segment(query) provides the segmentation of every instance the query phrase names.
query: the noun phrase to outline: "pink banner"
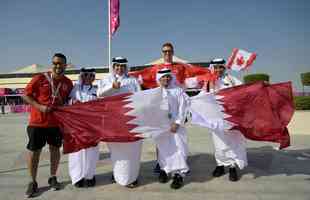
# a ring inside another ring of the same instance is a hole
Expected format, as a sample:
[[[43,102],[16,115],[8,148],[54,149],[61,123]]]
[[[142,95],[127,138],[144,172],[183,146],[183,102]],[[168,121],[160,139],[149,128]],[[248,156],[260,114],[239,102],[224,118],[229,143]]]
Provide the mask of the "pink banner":
[[[28,105],[14,105],[10,106],[10,112],[15,113],[19,113],[30,112],[30,106]]]
[[[119,0],[110,0],[110,27],[111,35],[112,37],[117,30],[120,24],[120,20],[119,13],[120,5]]]
[[[5,88],[0,88],[0,96],[5,96],[7,93],[7,89]]]

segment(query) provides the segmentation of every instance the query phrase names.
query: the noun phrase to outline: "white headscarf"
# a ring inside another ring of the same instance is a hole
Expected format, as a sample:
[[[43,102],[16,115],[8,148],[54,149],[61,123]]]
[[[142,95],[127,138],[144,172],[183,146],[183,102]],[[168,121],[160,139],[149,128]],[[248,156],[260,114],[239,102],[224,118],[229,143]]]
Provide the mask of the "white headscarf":
[[[113,67],[113,73],[112,71],[113,76],[117,76],[116,75],[114,72],[114,64],[121,64],[125,66],[125,70],[124,75],[126,77],[128,77],[128,71],[129,71],[127,63],[128,63],[127,59],[124,57],[118,56],[120,57],[115,57],[112,59]]]
[[[92,73],[95,77],[96,73],[94,68],[89,69],[83,68],[82,69],[81,67],[80,72],[78,79],[77,84],[82,85],[83,85],[82,79],[82,75],[85,73]]]
[[[217,65],[221,65],[225,66],[226,61],[222,58],[218,58],[211,60],[209,67],[209,70],[212,72],[214,72],[214,66]]]
[[[160,85],[159,82],[160,78],[163,78],[161,77],[168,75],[172,77],[170,78],[172,78],[170,82],[169,87],[176,87],[177,85],[176,77],[175,76],[171,71],[171,70],[167,68],[162,68],[164,69],[159,70],[156,75],[156,81],[158,85]]]

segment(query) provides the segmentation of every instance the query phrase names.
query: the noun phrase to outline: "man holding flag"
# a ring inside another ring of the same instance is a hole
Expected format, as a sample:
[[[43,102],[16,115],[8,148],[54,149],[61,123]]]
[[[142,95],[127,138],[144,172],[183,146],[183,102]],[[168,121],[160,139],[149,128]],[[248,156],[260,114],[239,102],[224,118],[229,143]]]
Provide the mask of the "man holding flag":
[[[111,142],[107,143],[111,156],[112,163],[113,167],[113,173],[112,182],[116,181],[118,184],[132,188],[137,186],[138,182],[138,178],[140,167],[140,160],[142,148],[142,140],[131,142]],[[136,92],[140,91],[140,86],[138,82],[135,78],[128,76],[127,59],[123,57],[116,57],[112,59],[113,65],[113,73],[105,79],[101,80],[98,86],[98,96],[105,97],[132,92]]]
[[[162,44],[162,50],[161,48],[162,53],[163,63],[161,64],[157,64],[150,67],[148,67],[142,70],[131,72],[130,74],[141,80],[143,89],[148,89],[158,87],[156,80],[156,73],[160,70],[164,68],[169,68],[176,77],[177,84],[182,87],[186,88],[186,79],[200,75],[210,74],[210,71],[206,68],[205,68],[184,63],[177,63],[173,61],[174,49],[173,45],[169,42]],[[198,84],[197,82],[196,87]]]
[[[238,181],[237,166],[241,169],[247,166],[247,159],[245,143],[245,139],[241,133],[237,130],[226,132],[219,130],[216,132],[212,130],[212,137],[215,150],[215,157],[217,165],[215,169],[212,173],[213,177],[219,177],[225,174],[225,170],[224,167],[227,166],[229,167],[229,181]],[[219,58],[221,59],[215,59],[210,62],[210,67],[219,77],[210,88],[210,91],[213,92],[226,88],[227,88],[243,84],[241,81],[227,73],[226,72],[225,63],[225,59]]]

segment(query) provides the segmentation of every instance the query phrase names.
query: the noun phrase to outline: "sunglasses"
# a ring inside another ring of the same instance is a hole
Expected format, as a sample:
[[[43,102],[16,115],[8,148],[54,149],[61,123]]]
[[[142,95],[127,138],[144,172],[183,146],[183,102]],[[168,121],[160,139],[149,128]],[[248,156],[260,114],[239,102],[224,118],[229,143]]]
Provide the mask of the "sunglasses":
[[[89,78],[95,77],[95,74],[91,73],[83,73],[82,76],[87,77],[91,77]]]
[[[172,50],[162,50],[163,53],[172,53],[174,51]]]
[[[127,67],[127,65],[125,64],[114,64],[114,67]]]
[[[51,63],[55,66],[60,65],[64,65],[64,63],[60,62],[53,62]]]

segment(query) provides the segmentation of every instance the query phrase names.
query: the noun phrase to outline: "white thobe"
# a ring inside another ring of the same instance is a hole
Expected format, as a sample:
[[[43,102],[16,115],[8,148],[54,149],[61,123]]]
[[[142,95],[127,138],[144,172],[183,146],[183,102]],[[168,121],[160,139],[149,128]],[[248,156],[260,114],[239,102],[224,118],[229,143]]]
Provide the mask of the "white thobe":
[[[247,159],[246,148],[246,141],[243,135],[239,131],[235,130],[229,131],[220,131],[212,132],[212,137],[215,150],[215,158],[218,166],[233,166],[237,165],[241,170],[248,165]],[[236,78],[230,75],[226,74],[223,77],[216,81],[215,86],[215,90],[218,90],[235,86],[242,84],[242,82]]]
[[[107,143],[110,153],[110,155],[113,167],[113,173],[115,181],[119,184],[125,186],[137,180],[139,175],[141,154],[142,148],[142,140],[126,143],[112,142]],[[111,75],[105,79],[104,79],[99,82],[97,94],[104,97],[119,94],[130,92],[137,92],[141,90],[140,86],[136,78],[126,76],[122,76],[118,77],[114,75]],[[115,90],[112,85],[115,80],[121,83],[120,88]]]
[[[169,130],[154,139],[158,150],[158,161],[160,168],[166,172],[171,174],[178,173],[183,175],[190,170],[187,164],[188,149],[186,128],[184,126],[184,122],[186,117],[187,111],[189,104],[189,98],[181,88],[176,87],[166,89],[162,88],[162,94],[163,100],[168,107],[168,117],[171,123],[179,124],[179,128],[178,128],[176,133],[173,133]]]
[[[84,178],[89,180],[93,178],[95,174],[96,170],[96,165],[99,159],[99,149],[98,144],[97,146],[84,149],[81,150],[77,152],[71,153],[68,156],[69,174],[71,178],[73,184],[77,183],[79,181]],[[76,101],[85,102],[90,101],[96,99],[96,88],[92,87],[93,86],[85,85],[81,86],[80,84],[75,84],[72,90],[70,95],[72,103]]]

